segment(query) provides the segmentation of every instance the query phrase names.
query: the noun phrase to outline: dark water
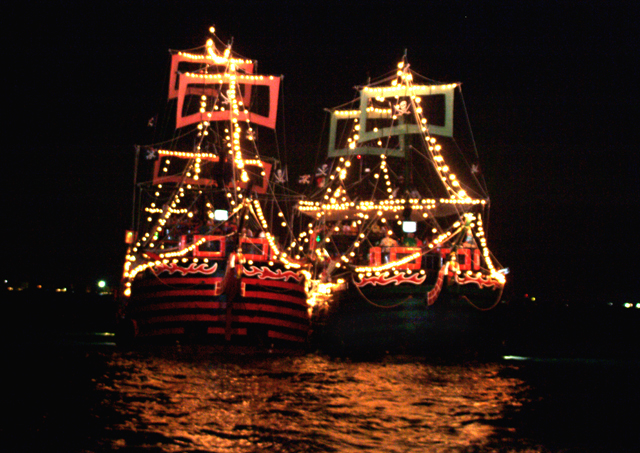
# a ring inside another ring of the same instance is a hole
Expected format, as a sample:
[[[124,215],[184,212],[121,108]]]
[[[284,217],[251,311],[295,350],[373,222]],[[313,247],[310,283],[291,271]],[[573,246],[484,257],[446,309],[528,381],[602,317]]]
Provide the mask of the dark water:
[[[5,420],[2,424],[2,451],[47,452],[235,452],[280,451],[338,452],[347,451],[400,452],[614,452],[637,451],[640,363],[636,360],[613,359],[585,360],[574,359],[502,360],[491,362],[427,360],[416,356],[388,356],[370,361],[338,360],[315,354],[292,358],[213,355],[205,350],[170,350],[162,352],[122,352],[109,343],[110,337],[66,335],[48,343],[41,340],[30,344],[6,344],[3,385]]]
[[[107,299],[28,297],[21,295],[5,303],[0,323],[1,373],[3,419],[0,423],[0,452],[295,452],[299,451],[322,452],[636,452],[640,443],[637,424],[640,404],[640,365],[637,329],[640,310],[606,311],[521,309],[508,311],[498,324],[504,326],[505,354],[528,356],[528,360],[498,358],[485,362],[463,358],[387,355],[372,360],[334,359],[316,353],[292,358],[272,356],[224,356],[200,349],[125,352],[117,349],[109,336],[82,333],[110,331],[113,308]]]

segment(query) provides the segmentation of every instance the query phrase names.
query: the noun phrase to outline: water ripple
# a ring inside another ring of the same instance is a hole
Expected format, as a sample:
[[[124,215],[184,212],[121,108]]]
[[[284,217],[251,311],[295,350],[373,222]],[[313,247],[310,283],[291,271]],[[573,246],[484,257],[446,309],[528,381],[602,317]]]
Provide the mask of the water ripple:
[[[172,452],[185,451],[247,452],[254,451],[469,451],[488,445],[498,428],[491,422],[499,420],[506,407],[515,404],[516,387],[522,382],[513,377],[501,377],[499,364],[443,365],[423,363],[419,360],[389,359],[376,362],[335,361],[315,355],[292,358],[222,358],[213,356],[187,360],[164,355],[125,354],[114,352],[107,362],[107,370],[96,382],[96,391],[101,394],[101,404],[96,410],[106,422],[100,444],[110,450]]]
[[[136,452],[140,453],[205,452],[417,452],[628,452],[637,450],[636,422],[623,414],[635,412],[640,401],[637,383],[640,378],[640,367],[637,363],[565,362],[552,361],[444,363],[414,357],[390,356],[375,361],[359,362],[313,355],[292,358],[213,355],[204,351],[124,352],[111,348],[88,348],[84,346],[67,349],[47,347],[20,354],[20,360],[8,361],[4,393],[14,396],[5,407],[10,420],[0,425],[3,451],[34,452]]]

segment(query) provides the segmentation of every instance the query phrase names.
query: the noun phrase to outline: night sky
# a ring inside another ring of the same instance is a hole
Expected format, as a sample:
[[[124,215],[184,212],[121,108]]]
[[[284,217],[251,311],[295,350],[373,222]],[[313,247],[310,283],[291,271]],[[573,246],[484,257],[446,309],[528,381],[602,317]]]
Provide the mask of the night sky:
[[[188,49],[203,45],[213,24],[222,39],[234,38],[234,50],[259,62],[259,72],[284,75],[284,151],[305,173],[318,152],[325,109],[353,99],[355,85],[392,70],[406,48],[412,69],[439,82],[463,81],[463,92],[491,199],[489,246],[502,264],[510,268],[508,295],[534,293],[551,301],[591,297],[638,300],[640,235],[636,217],[640,206],[640,158],[638,154],[638,52],[637,17],[630,8],[586,1],[484,2],[463,1],[295,2],[295,6],[279,6],[290,2],[234,1],[112,1],[80,2],[28,0],[5,13],[3,30],[4,80],[9,102],[5,103],[3,200],[3,278],[36,284],[83,287],[103,277],[116,284],[124,255],[124,232],[130,224],[134,145],[148,143],[151,137],[147,121],[164,108],[168,83],[169,49]]]

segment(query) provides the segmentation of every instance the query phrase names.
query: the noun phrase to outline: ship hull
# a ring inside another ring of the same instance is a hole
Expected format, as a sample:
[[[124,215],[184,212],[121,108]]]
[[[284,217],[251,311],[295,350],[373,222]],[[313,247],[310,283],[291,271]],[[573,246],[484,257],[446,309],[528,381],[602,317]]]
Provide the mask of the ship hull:
[[[125,302],[121,311],[118,333],[119,343],[125,345],[183,344],[194,344],[218,347],[239,347],[245,350],[265,351],[300,350],[306,346],[309,329],[309,317],[301,277],[277,266],[258,266],[237,264],[231,269],[222,269],[216,266],[191,270],[153,272],[149,270],[134,280],[131,289],[131,295]]]
[[[376,355],[388,353],[410,353],[448,357],[460,355],[469,356],[485,356],[498,353],[501,345],[500,325],[496,310],[487,311],[498,302],[501,293],[500,288],[483,288],[473,285],[457,285],[446,280],[439,292],[437,299],[429,306],[427,294],[435,288],[434,284],[411,285],[401,283],[397,285],[359,287],[351,281],[344,290],[335,292],[324,308],[316,309],[312,320],[314,328],[314,342],[322,349],[329,353],[339,355]]]

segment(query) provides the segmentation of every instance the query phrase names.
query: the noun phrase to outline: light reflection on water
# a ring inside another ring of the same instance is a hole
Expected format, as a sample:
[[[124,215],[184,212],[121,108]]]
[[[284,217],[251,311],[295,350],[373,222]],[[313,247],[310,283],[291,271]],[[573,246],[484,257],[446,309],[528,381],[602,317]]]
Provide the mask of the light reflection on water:
[[[106,449],[151,448],[155,451],[227,451],[231,452],[268,451],[482,451],[510,431],[500,421],[504,412],[518,406],[517,392],[522,383],[518,378],[501,376],[502,364],[428,364],[414,358],[393,357],[376,362],[335,361],[314,355],[292,358],[279,357],[226,359],[198,354],[187,359],[167,356],[113,353],[108,360],[106,372],[96,383],[100,404],[96,414],[106,423],[99,443]]]
[[[434,361],[419,357],[393,356],[362,362],[332,359],[314,354],[293,358],[269,356],[223,356],[200,350],[166,350],[161,353],[119,351],[105,342],[100,346],[90,342],[37,342],[30,345],[6,341],[10,353],[4,357],[3,408],[9,419],[0,425],[0,445],[3,451],[32,452],[252,452],[348,452],[353,451],[414,452],[636,452],[638,443],[636,413],[640,403],[640,363],[636,360],[590,360],[532,358],[491,363]]]

